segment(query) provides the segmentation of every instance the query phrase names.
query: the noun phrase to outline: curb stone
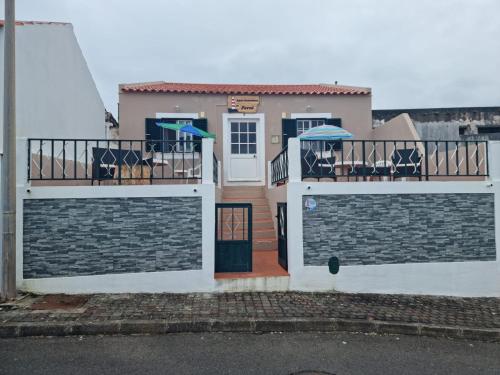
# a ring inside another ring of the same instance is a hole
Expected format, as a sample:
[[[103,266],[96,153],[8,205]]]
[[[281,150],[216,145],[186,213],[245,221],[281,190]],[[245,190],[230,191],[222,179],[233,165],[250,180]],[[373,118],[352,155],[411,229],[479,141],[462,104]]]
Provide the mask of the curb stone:
[[[371,321],[340,319],[307,319],[296,318],[292,319],[267,319],[223,320],[212,319],[193,321],[147,320],[127,320],[92,322],[79,321],[75,322],[28,322],[6,323],[0,325],[0,338],[11,338],[41,336],[101,335],[159,334],[178,333],[242,332],[247,333],[288,332],[353,332],[387,334],[395,334],[475,340],[500,342],[500,329],[495,328],[487,329],[451,326],[428,325],[417,323],[392,323],[380,321]]]

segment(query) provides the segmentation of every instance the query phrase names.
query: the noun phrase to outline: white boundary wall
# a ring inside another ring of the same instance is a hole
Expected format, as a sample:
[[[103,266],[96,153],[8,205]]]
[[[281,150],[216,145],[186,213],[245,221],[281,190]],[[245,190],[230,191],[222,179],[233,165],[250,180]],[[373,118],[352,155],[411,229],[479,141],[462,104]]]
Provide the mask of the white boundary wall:
[[[215,290],[214,269],[214,238],[215,228],[214,217],[215,195],[215,186],[213,182],[213,164],[212,160],[213,148],[213,140],[203,139],[203,155],[207,155],[202,171],[202,184],[102,186],[88,186],[30,187],[22,182],[26,181],[27,147],[25,139],[19,139],[17,152],[18,158],[16,231],[17,235],[16,254],[17,260],[16,269],[17,287],[23,290],[44,293],[127,293],[150,292],[209,292]],[[127,198],[130,197],[202,197],[202,270],[130,273],[31,279],[23,279],[23,200],[36,199],[95,198]]]
[[[345,292],[390,293],[467,296],[500,296],[500,142],[490,142],[490,180],[477,182],[358,182],[302,182],[300,167],[300,145],[298,139],[290,139],[288,147],[289,157],[289,182],[287,186],[288,234],[288,261],[291,290],[318,291],[335,290]],[[338,275],[330,274],[327,266],[304,266],[302,204],[304,195],[373,194],[435,194],[438,193],[494,193],[495,215],[496,261],[423,263],[401,264],[341,266]]]

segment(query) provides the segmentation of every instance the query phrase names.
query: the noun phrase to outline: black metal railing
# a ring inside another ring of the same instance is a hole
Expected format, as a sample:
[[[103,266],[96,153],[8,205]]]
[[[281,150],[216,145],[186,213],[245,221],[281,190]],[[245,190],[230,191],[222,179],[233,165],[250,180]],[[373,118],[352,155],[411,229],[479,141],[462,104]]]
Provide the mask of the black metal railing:
[[[164,140],[118,140],[74,139],[28,139],[28,179],[32,181],[43,180],[88,180],[99,183],[107,181],[120,184],[151,183],[156,180],[201,179],[202,162],[201,141],[197,140],[190,141]]]
[[[302,179],[310,178],[321,179],[327,178],[336,180],[340,177],[348,180],[395,180],[401,178],[412,178],[429,180],[439,178],[450,179],[458,177],[483,177],[488,176],[488,145],[486,141],[426,141],[404,140],[343,140],[341,141],[301,141],[301,153],[300,158],[302,173]]]
[[[213,180],[214,184],[218,185],[218,172],[219,174],[218,167],[218,160],[214,152],[213,154]]]
[[[286,146],[271,162],[271,176],[272,184],[276,184],[284,182],[288,179],[288,150]]]

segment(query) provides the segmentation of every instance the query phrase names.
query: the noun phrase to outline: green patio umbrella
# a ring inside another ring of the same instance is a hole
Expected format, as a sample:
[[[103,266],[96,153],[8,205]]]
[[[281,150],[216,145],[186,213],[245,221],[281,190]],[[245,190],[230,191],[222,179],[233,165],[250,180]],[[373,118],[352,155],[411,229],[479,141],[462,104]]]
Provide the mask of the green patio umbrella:
[[[205,131],[188,124],[166,123],[157,122],[156,125],[166,129],[174,130],[175,131],[179,131],[192,134],[199,137],[207,138],[211,138],[215,139],[215,134]]]

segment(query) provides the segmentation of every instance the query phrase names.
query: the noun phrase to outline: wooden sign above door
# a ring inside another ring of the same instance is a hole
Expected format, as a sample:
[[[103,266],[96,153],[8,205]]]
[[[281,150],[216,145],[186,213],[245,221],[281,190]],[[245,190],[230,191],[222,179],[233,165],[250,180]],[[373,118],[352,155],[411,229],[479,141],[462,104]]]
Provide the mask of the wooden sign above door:
[[[228,96],[228,108],[230,112],[249,113],[256,113],[258,106],[260,102],[260,96]]]

